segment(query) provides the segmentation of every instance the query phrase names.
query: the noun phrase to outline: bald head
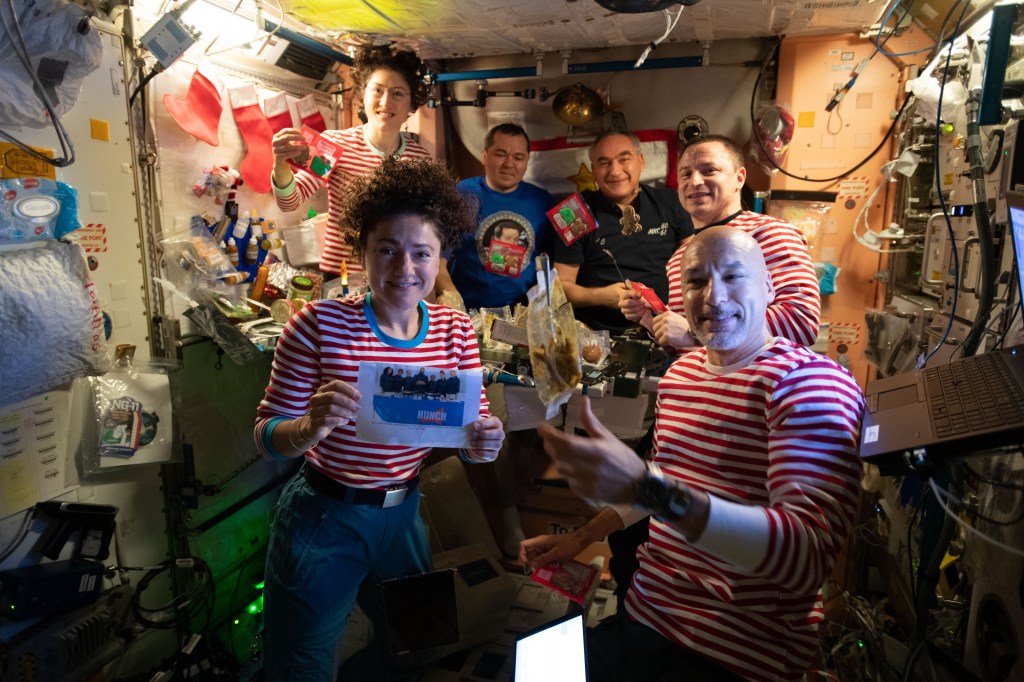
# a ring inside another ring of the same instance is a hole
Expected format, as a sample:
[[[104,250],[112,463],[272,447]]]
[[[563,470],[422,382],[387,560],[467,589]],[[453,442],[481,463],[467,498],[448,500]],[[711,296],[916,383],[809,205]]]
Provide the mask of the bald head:
[[[774,297],[774,290],[760,245],[744,231],[729,226],[716,226],[702,231],[687,245],[682,264],[682,283],[686,316],[693,335],[707,348],[710,360],[719,365],[728,365],[743,359],[760,348],[767,339],[765,319],[767,307]]]
[[[684,255],[683,266],[685,271],[691,262],[697,264],[722,251],[727,251],[747,261],[748,267],[767,273],[767,266],[760,245],[746,231],[727,225],[719,225],[702,230],[691,240]]]

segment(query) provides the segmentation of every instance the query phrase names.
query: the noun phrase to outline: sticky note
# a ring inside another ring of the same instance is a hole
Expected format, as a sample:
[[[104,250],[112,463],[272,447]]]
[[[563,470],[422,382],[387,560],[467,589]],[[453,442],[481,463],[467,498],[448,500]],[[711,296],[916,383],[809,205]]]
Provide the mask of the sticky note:
[[[108,142],[110,141],[110,129],[109,122],[105,120],[95,119],[90,119],[90,133],[92,138],[98,140]]]

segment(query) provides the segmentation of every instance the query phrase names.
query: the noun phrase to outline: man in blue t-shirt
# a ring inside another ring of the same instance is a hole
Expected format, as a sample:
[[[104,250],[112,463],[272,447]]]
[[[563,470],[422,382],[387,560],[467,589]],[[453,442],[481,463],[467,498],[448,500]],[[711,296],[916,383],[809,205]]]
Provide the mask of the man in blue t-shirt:
[[[505,122],[494,127],[485,136],[482,157],[485,175],[462,180],[457,186],[477,212],[477,231],[466,236],[462,245],[454,249],[443,262],[434,287],[438,294],[446,290],[458,291],[467,309],[509,306],[526,301],[526,292],[536,281],[535,256],[549,248],[548,240],[553,233],[546,212],[556,204],[549,192],[522,180],[527,169],[530,143],[524,128]]]

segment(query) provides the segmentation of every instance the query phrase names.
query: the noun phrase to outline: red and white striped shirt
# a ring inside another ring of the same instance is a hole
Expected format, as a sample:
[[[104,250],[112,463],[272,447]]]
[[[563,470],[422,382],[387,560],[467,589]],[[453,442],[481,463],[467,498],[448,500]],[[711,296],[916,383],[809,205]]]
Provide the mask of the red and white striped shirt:
[[[342,240],[338,228],[343,217],[342,194],[355,177],[366,173],[379,166],[388,155],[372,147],[364,138],[364,129],[362,125],[344,130],[328,130],[323,133],[324,137],[342,147],[341,155],[328,178],[328,204],[329,220],[319,266],[323,272],[339,273],[341,264],[345,259],[348,272],[362,272],[363,268],[359,260],[352,257],[351,248]],[[321,179],[306,170],[295,171],[295,189],[287,194],[281,194],[278,188],[274,188],[275,197],[278,207],[284,211],[294,211],[323,187]],[[430,154],[426,148],[402,134],[400,147],[394,155],[403,158],[428,158]]]
[[[256,443],[262,449],[261,429],[271,417],[299,418],[306,413],[310,398],[320,386],[334,379],[356,385],[360,362],[406,363],[439,369],[477,370],[481,367],[476,336],[469,317],[451,308],[423,303],[425,334],[418,343],[405,348],[385,342],[376,333],[367,295],[342,299],[318,300],[304,307],[287,322],[276,347],[268,387],[257,410]],[[305,454],[307,461],[323,473],[346,485],[358,487],[384,487],[408,481],[415,476],[431,448],[373,443],[356,438],[356,424],[350,423],[333,431]],[[488,405],[481,389],[480,417],[489,416]]]
[[[829,575],[852,524],[858,498],[861,469],[857,448],[864,401],[856,381],[832,360],[782,338],[775,338],[748,366],[718,375],[706,367],[707,352],[701,348],[676,360],[659,384],[655,432],[655,461],[664,474],[707,492],[716,498],[763,509],[769,533],[766,556],[755,569],[744,571],[700,548],[700,538],[692,543],[670,526],[651,518],[649,542],[638,548],[639,566],[627,597],[627,613],[663,635],[750,680],[799,680],[810,665],[817,648],[817,628],[823,616],[820,588]]]
[[[748,211],[743,211],[725,224],[746,231],[761,246],[776,293],[774,300],[768,305],[766,314],[769,332],[807,346],[813,345],[818,335],[821,310],[819,285],[804,236],[798,228],[777,218]],[[684,314],[685,308],[681,278],[682,259],[688,244],[684,242],[669,259],[666,267],[669,285],[669,298],[666,307],[679,314]]]

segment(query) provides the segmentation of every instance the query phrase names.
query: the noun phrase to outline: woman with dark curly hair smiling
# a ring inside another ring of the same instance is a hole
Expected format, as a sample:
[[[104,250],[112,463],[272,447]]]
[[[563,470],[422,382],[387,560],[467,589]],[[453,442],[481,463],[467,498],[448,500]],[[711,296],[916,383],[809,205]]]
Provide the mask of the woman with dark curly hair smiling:
[[[428,158],[429,151],[402,133],[402,127],[413,113],[426,102],[430,90],[424,82],[425,67],[415,53],[390,46],[367,46],[357,52],[352,74],[364,124],[343,130],[327,130],[322,135],[342,148],[341,155],[327,177],[329,220],[319,266],[328,278],[338,276],[342,262],[346,262],[349,273],[355,276],[363,269],[342,240],[339,229],[343,219],[342,196],[348,183],[379,165],[385,157]],[[277,204],[284,211],[296,211],[322,187],[320,178],[305,170],[295,170],[288,162],[308,158],[309,148],[300,131],[293,128],[285,128],[275,134],[272,143],[275,159],[272,186]]]
[[[442,253],[473,227],[449,170],[430,160],[387,160],[371,174],[355,179],[344,195],[347,219],[341,233],[363,260],[371,292],[357,296],[311,302],[289,320],[276,347],[269,384],[258,410],[254,438],[263,455],[274,459],[304,457],[304,466],[281,493],[268,546],[264,595],[263,681],[331,681],[334,649],[356,598],[379,632],[385,632],[376,584],[385,579],[428,571],[432,567],[429,546],[419,512],[418,474],[430,448],[415,445],[386,445],[358,439],[355,424],[362,398],[356,386],[359,362],[412,365],[451,370],[479,370],[480,364],[475,332],[466,314],[422,301],[432,290]],[[415,678],[416,670],[399,666],[379,639],[347,662],[339,680]],[[494,461],[505,435],[500,421],[490,414],[482,394],[480,413],[463,459],[473,462]]]

